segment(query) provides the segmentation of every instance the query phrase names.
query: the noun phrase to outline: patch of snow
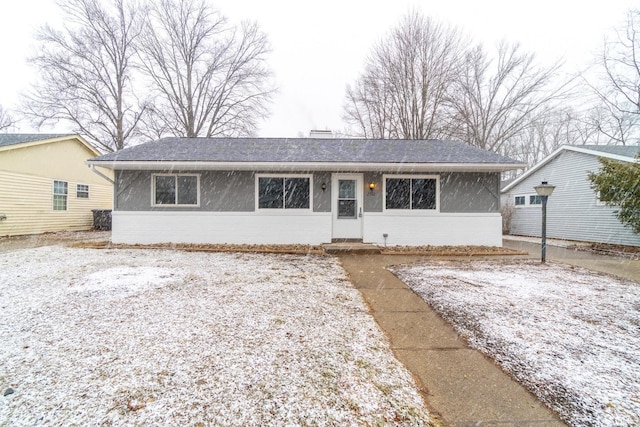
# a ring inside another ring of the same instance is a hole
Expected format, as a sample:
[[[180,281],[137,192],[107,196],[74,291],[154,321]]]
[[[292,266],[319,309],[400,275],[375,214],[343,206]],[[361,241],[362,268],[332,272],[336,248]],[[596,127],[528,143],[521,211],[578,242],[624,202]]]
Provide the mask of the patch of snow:
[[[428,414],[410,373],[394,358],[388,342],[336,260],[331,257],[183,252],[167,250],[103,250],[50,247],[0,252],[0,392],[11,387],[15,393],[0,397],[0,424],[5,426],[48,425],[243,425],[428,425]]]
[[[491,357],[573,426],[605,426],[640,425],[640,284],[581,269],[553,263],[542,264],[529,260],[507,261],[443,261],[417,265],[393,267],[392,271],[449,321],[470,344]]]
[[[167,268],[153,267],[145,267],[119,266],[98,271],[89,274],[83,282],[69,287],[68,290],[73,292],[100,293],[115,293],[114,297],[119,297],[123,294],[131,295],[143,292],[150,289],[159,288],[177,279],[181,279],[186,273],[179,272],[179,277],[176,278],[176,272]]]

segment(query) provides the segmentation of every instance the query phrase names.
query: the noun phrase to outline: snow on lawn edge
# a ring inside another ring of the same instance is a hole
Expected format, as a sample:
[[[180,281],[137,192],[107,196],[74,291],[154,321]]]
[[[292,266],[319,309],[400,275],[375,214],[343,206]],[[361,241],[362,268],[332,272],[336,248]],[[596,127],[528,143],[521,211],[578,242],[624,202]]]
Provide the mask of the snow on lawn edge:
[[[535,261],[510,260],[506,261],[445,261],[393,267],[389,269],[421,296],[452,325],[471,345],[489,356],[572,425],[640,425],[640,335],[638,329],[640,322],[640,284],[552,262],[543,267]]]

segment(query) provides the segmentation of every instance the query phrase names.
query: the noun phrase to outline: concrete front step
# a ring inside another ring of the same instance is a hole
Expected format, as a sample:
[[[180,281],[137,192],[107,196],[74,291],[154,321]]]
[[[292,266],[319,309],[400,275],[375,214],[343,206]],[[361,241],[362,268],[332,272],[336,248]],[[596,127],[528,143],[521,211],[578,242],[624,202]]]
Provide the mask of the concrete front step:
[[[323,247],[325,252],[331,254],[381,254],[380,248],[376,245],[358,242],[334,242],[336,243],[324,244]]]

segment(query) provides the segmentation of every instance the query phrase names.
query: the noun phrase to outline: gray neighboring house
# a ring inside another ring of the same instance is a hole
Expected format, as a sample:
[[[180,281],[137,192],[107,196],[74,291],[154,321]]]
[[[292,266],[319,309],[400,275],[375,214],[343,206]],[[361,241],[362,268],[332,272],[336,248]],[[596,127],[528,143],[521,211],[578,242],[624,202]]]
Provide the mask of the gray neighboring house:
[[[599,171],[601,165],[598,159],[602,157],[627,162],[636,162],[635,156],[640,150],[640,146],[608,146],[583,145],[579,146],[562,146],[515,180],[504,187],[502,191],[502,204],[513,208],[510,223],[510,234],[539,237],[541,233],[541,202],[533,187],[545,181],[556,187],[553,193],[548,199],[547,212],[547,237],[577,241],[640,246],[640,235],[633,233],[632,229],[621,224],[615,214],[615,208],[606,206],[598,200],[596,192],[591,188],[587,173]]]
[[[501,245],[500,180],[501,172],[525,167],[520,162],[458,142],[437,140],[383,140],[304,138],[166,138],[90,159],[87,164],[113,169],[115,174],[112,242],[117,243],[146,244],[167,242],[194,243],[280,244],[320,244],[338,240],[360,241],[387,245]]]

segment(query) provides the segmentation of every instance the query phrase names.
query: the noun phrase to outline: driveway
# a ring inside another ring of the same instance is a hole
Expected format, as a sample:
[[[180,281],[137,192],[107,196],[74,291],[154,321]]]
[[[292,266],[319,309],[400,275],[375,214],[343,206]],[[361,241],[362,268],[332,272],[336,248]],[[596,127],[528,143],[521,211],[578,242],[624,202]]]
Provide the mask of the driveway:
[[[636,260],[620,257],[603,255],[587,250],[583,250],[571,248],[567,243],[560,241],[548,241],[546,255],[547,261],[556,261],[622,277],[626,279],[632,280],[640,283],[640,260]],[[508,237],[503,237],[503,246],[507,248],[529,252],[528,258],[539,259],[541,256],[541,244],[530,238]]]

